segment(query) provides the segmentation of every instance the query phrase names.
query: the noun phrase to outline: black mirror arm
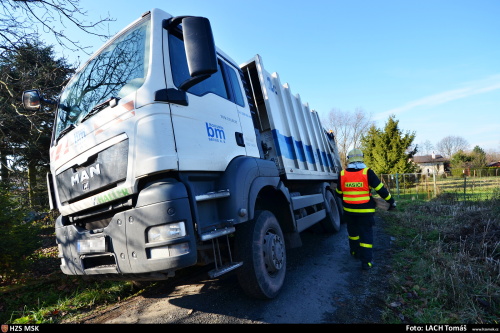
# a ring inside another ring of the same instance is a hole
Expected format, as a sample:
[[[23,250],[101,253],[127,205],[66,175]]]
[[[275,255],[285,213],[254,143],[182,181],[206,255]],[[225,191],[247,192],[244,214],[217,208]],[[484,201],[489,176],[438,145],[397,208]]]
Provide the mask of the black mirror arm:
[[[51,105],[55,105],[59,102],[50,99],[46,99],[43,97],[40,98],[42,103]]]
[[[182,20],[187,17],[191,17],[189,16],[176,16],[178,17],[173,17],[167,20],[164,20],[163,23],[163,28],[168,30],[169,32],[180,24],[181,24]]]
[[[206,74],[204,75],[199,75],[195,77],[188,79],[182,83],[179,87],[180,90],[186,91],[193,86],[202,81],[206,79],[212,75],[210,74]]]

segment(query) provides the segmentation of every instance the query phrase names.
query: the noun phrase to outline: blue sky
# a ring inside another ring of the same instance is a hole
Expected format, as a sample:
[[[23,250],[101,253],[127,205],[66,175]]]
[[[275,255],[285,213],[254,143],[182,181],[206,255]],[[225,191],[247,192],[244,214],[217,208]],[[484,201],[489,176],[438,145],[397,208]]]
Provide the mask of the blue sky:
[[[239,64],[246,62],[256,54],[262,55],[264,65],[269,72],[278,72],[282,83],[289,83],[293,93],[297,94],[324,118],[333,108],[352,112],[358,107],[370,114],[378,127],[383,128],[389,116],[394,113],[402,132],[416,132],[414,143],[420,144],[428,140],[434,145],[445,136],[460,136],[468,141],[471,149],[477,145],[487,151],[500,152],[500,19],[500,0],[310,0],[306,1],[260,0],[245,1],[237,0],[143,0],[139,1],[95,0],[81,0],[81,6],[88,11],[88,21],[94,21],[107,13],[117,20],[110,25],[111,33],[117,32],[151,8],[160,8],[173,15],[198,15],[210,18],[216,44]],[[102,45],[102,40],[82,35],[80,41],[96,50]],[[66,29],[67,34],[78,33],[70,29]]]

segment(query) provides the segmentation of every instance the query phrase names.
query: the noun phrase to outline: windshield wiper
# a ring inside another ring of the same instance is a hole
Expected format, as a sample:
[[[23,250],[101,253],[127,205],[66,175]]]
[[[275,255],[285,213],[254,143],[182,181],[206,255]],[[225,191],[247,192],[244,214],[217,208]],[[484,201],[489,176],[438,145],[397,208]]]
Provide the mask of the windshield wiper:
[[[72,130],[76,127],[74,124],[71,124],[69,125],[60,132],[57,138],[57,142],[60,139],[66,134]]]
[[[116,97],[111,97],[111,98],[93,107],[90,111],[90,112],[85,115],[80,122],[83,122],[88,119],[95,114],[99,112],[109,106],[111,107],[115,107],[117,105],[120,98]]]

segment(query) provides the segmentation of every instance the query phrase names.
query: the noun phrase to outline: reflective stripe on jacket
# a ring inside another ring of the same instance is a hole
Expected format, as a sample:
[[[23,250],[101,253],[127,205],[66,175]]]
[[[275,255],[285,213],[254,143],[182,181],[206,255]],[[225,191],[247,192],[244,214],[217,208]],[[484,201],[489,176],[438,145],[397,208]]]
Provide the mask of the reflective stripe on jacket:
[[[361,204],[369,202],[371,194],[369,186],[367,172],[368,174],[368,168],[365,168],[355,172],[351,172],[343,170],[341,172],[341,187],[343,194],[343,201],[350,204]]]
[[[371,194],[368,176],[368,172],[369,168],[365,168],[354,171],[341,170],[340,186],[342,197],[344,204],[344,211],[351,213],[375,213],[375,207],[374,203],[370,202]]]

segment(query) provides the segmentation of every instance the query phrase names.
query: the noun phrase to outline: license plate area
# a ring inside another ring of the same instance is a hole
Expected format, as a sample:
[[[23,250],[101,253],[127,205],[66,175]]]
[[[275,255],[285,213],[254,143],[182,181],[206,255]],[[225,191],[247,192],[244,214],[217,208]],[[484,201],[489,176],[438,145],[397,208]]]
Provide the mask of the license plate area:
[[[77,241],[77,250],[79,254],[100,253],[107,252],[107,246],[106,237],[92,237],[94,238],[89,238]]]

